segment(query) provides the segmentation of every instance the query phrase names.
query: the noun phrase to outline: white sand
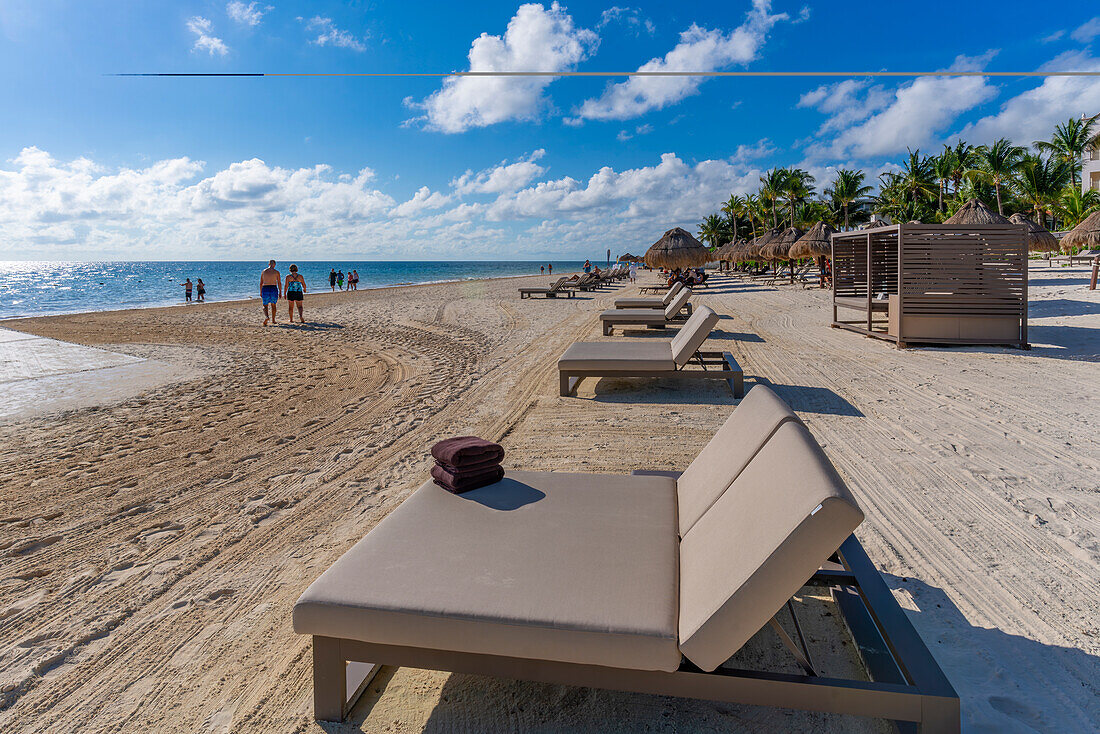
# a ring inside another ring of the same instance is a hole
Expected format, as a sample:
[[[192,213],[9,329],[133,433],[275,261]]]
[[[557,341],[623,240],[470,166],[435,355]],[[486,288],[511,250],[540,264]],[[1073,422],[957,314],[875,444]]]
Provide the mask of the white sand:
[[[304,587],[423,480],[432,441],[468,431],[504,442],[510,466],[620,472],[636,467],[683,468],[736,405],[724,386],[586,380],[579,398],[558,398],[555,360],[574,339],[601,339],[595,313],[629,288],[572,301],[517,300],[515,279],[309,297],[310,329],[260,329],[256,304],[227,304],[29,320],[4,325],[202,371],[198,377],[100,408],[0,425],[0,727],[12,731],[323,731],[311,721],[310,647],[290,631],[290,606]],[[1097,441],[1100,292],[1087,292],[1084,267],[1032,271],[1032,352],[994,348],[894,350],[891,345],[830,328],[826,293],[722,284],[697,298],[726,316],[712,346],[733,351],[749,374],[772,385],[801,414],[849,483],[869,518],[857,533],[963,699],[964,725],[971,731],[1090,731],[1100,719],[1100,446]],[[345,728],[366,731],[661,731],[881,730],[881,724],[859,719],[402,670],[385,672]],[[829,645],[827,604],[810,604],[813,643],[839,671],[850,665],[846,650]],[[791,662],[763,632],[740,655],[782,666]]]

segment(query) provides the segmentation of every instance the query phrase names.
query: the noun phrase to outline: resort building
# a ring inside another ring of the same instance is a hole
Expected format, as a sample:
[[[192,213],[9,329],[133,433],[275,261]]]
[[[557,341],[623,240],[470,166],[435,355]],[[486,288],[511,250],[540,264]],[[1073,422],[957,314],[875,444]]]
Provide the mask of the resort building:
[[[1090,148],[1082,158],[1081,175],[1082,194],[1086,193],[1089,189],[1100,191],[1100,145]]]

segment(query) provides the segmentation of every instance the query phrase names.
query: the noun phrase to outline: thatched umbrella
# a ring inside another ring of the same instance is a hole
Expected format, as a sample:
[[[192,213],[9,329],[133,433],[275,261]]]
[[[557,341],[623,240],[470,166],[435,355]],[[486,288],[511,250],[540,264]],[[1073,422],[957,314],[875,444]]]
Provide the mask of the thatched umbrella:
[[[743,250],[745,255],[750,259],[764,259],[764,249],[782,233],[782,230],[778,228],[773,228],[766,231],[747,244]]]
[[[796,227],[788,227],[770,241],[768,245],[761,249],[761,255],[766,258],[772,260],[788,259],[791,248],[803,234],[802,230]]]
[[[988,207],[978,199],[974,198],[968,201],[953,215],[943,223],[949,225],[953,224],[972,225],[1003,224],[1010,224],[1009,220]]]
[[[626,253],[618,257],[618,261],[625,262],[634,262],[638,258],[630,253]]]
[[[1017,213],[1009,216],[1009,221],[1017,225],[1022,224],[1028,226],[1028,249],[1032,252],[1056,252],[1059,248],[1059,243],[1056,237],[1045,228],[1021,213]]]
[[[831,256],[831,235],[836,232],[835,228],[819,220],[814,226],[799,238],[789,251],[789,257],[794,260],[808,257]]]
[[[1091,214],[1062,238],[1060,243],[1063,251],[1068,254],[1075,248],[1093,249],[1100,246],[1100,211]]]
[[[693,235],[681,228],[677,227],[667,231],[645,254],[645,263],[653,268],[681,269],[703,265],[711,260],[711,254]]]
[[[734,261],[736,251],[740,244],[740,240],[733,240],[718,247],[712,254],[712,258],[719,261],[731,262]]]

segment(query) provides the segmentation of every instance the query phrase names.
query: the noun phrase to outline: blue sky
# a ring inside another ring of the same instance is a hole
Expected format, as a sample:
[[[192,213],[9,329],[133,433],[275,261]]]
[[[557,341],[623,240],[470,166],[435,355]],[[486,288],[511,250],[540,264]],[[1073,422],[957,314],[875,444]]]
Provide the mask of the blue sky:
[[[908,145],[931,152],[960,135],[975,144],[1005,135],[1023,143],[1047,136],[1055,121],[1100,110],[1100,80],[957,77],[919,80],[831,79],[356,79],[352,78],[140,79],[107,76],[115,72],[250,72],[441,71],[470,69],[631,70],[642,68],[709,70],[985,70],[1100,69],[1100,10],[1078,2],[1040,13],[1034,3],[983,2],[900,6],[878,2],[617,3],[522,4],[515,2],[450,3],[128,2],[8,0],[0,10],[0,196],[0,258],[219,258],[359,256],[374,259],[447,259],[583,257],[611,249],[642,249],[673,225],[692,227],[730,194],[753,189],[761,172],[774,165],[802,165],[826,183],[837,165],[863,167],[872,177],[894,165]]]

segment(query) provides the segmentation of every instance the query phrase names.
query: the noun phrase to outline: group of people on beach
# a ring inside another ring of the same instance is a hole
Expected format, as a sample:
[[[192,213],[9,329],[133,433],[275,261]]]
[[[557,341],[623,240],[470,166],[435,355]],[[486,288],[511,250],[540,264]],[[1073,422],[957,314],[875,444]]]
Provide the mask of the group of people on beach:
[[[359,280],[359,276],[356,269],[351,270],[346,274],[341,270],[338,271],[334,268],[330,270],[329,280],[330,282],[330,287],[333,292],[338,289],[343,290],[357,290]]]
[[[303,307],[304,295],[307,289],[304,277],[299,273],[297,265],[293,264],[289,267],[289,273],[284,280],[276,267],[276,261],[271,259],[267,268],[262,271],[260,279],[260,294],[265,316],[264,326],[276,322],[278,300],[284,297],[288,305],[288,314],[290,322],[294,322],[294,309],[296,304],[300,323],[304,323]]]
[[[205,302],[205,285],[201,277],[193,284],[190,278],[186,278],[185,282],[181,283],[185,290],[185,301],[189,303],[193,300],[192,298],[193,290],[197,291],[196,302]]]

